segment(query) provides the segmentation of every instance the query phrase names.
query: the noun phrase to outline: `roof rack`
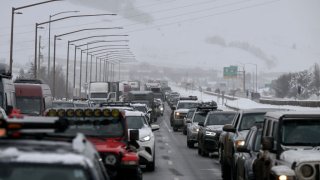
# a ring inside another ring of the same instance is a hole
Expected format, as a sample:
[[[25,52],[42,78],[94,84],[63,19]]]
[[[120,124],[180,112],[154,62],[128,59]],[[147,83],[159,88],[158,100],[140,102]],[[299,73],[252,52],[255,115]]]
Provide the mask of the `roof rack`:
[[[100,107],[107,107],[105,106],[114,107],[132,107],[130,102],[103,102],[105,103],[100,103]]]
[[[58,117],[29,117],[25,116],[27,117],[17,119],[17,118],[10,119],[4,120],[5,119],[0,119],[0,138],[18,138],[27,135],[27,136],[34,135],[42,135],[48,133],[64,132],[68,127],[68,123],[67,121],[63,119],[59,119]]]
[[[189,96],[187,97],[180,97],[180,100],[198,100],[197,96]]]
[[[13,82],[16,83],[23,83],[38,84],[43,84],[42,80],[38,79],[17,79]]]

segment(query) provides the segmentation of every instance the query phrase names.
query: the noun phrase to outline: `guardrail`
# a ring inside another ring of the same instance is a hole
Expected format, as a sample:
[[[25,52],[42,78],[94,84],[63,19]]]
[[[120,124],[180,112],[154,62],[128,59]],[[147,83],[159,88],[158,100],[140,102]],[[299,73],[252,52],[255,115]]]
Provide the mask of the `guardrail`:
[[[311,107],[320,107],[320,101],[315,101],[299,100],[282,100],[266,99],[261,99],[263,98],[259,99],[259,103],[265,104],[278,105],[289,105],[294,106]]]
[[[222,94],[221,93],[217,93],[209,91],[204,91],[203,93],[205,94],[212,95],[222,98]],[[237,100],[238,98],[233,96],[225,95],[224,94],[224,98],[228,100]]]

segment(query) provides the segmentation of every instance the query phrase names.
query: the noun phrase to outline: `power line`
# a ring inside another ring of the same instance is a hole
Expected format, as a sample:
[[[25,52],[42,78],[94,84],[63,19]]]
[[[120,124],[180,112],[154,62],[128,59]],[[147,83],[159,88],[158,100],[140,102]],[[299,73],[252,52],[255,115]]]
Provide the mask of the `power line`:
[[[151,27],[138,29],[130,31],[124,32],[125,33],[129,33],[134,32],[143,31],[151,29],[153,29],[161,27],[173,25],[184,22],[199,20],[210,17],[227,14],[239,11],[246,9],[250,9],[253,8],[270,4],[281,1],[282,0],[272,0],[274,1],[270,1],[253,5],[239,8],[231,10],[221,12],[212,14],[209,15],[192,18],[187,19],[170,23],[169,23],[158,25]]]

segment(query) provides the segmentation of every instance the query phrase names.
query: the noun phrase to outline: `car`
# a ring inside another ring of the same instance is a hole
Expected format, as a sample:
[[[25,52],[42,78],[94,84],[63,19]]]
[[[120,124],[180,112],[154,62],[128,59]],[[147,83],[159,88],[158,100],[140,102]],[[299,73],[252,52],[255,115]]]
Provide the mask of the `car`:
[[[233,111],[211,111],[213,112],[209,112],[204,122],[199,122],[198,142],[198,151],[200,155],[202,155],[206,156],[210,153],[216,152],[218,151],[219,143],[219,138],[222,131],[222,127],[226,124],[230,124],[234,118],[237,112]]]
[[[184,119],[184,123],[183,134],[186,135],[187,135],[187,125],[188,123],[186,122],[191,122],[191,120],[196,110],[196,108],[191,108],[193,109],[189,109],[189,111],[187,113],[186,117]]]
[[[12,109],[16,108],[15,89],[14,84],[12,80],[12,74],[9,68],[9,66],[3,63],[0,63],[0,107],[2,107],[5,111],[8,116],[11,113]]]
[[[237,171],[236,178],[239,180],[254,180],[256,179],[253,171],[252,165],[254,161],[257,157],[259,153],[260,149],[261,141],[262,127],[260,126],[253,126],[250,130],[245,140],[245,142],[243,146],[239,146],[235,148],[237,148],[237,154],[236,152],[234,156],[236,167],[236,173]]]
[[[0,138],[0,164],[1,168],[0,179],[12,180],[19,179],[45,180],[64,179],[74,180],[78,179],[85,180],[109,180],[109,177],[104,166],[101,162],[101,158],[93,145],[87,140],[83,134],[78,134],[75,136],[64,136],[62,133],[65,124],[57,118],[39,117],[22,117],[24,118],[14,119],[0,120],[0,131],[6,133],[1,133]],[[54,131],[59,131],[59,133],[51,133]]]
[[[312,180],[319,179],[319,174],[320,154],[319,150],[320,142],[320,130],[319,132],[320,124],[320,113],[316,111],[312,112],[304,111],[284,111],[280,112],[269,112],[265,115],[265,119],[262,132],[261,145],[261,149],[253,164],[253,171],[257,180],[269,178],[272,179],[283,179]]]
[[[198,123],[202,123],[204,122],[206,118],[208,113],[211,111],[217,110],[217,106],[198,106],[192,118],[191,117],[191,121],[187,121],[187,147],[189,148],[193,148],[195,143],[199,142],[198,141],[198,136],[199,128]]]
[[[264,115],[269,111],[276,111],[279,109],[247,109],[238,111],[236,115],[231,124],[227,124],[223,126],[223,131],[220,136],[219,141],[219,156],[221,167],[222,175],[223,179],[228,180],[232,178],[235,179],[236,170],[235,168],[234,153],[236,153],[236,146],[240,145],[244,145],[244,141],[251,127],[252,127],[258,124],[262,124],[264,121]],[[232,174],[235,177],[231,177]]]
[[[145,165],[147,170],[150,171],[154,171],[155,167],[155,137],[153,133],[153,131],[159,130],[159,125],[155,125],[155,124],[150,125],[144,113],[137,111],[125,111],[126,118],[129,130],[131,129],[135,129],[139,130],[139,134],[140,140],[139,138],[138,143],[140,147],[138,151],[138,152],[140,159],[140,165]]]
[[[197,106],[201,103],[200,102],[196,100],[198,99],[191,96],[189,100],[184,100],[187,98],[179,98],[182,99],[178,101],[177,106],[172,112],[171,114],[170,123],[173,129],[173,131],[178,131],[179,128],[183,128],[184,126],[184,119],[186,116],[189,109],[199,107]]]
[[[151,115],[152,109],[149,108],[146,104],[138,103],[131,103],[131,105],[134,109],[135,110],[145,113],[146,117],[147,115],[148,121],[150,124],[151,122]]]
[[[142,180],[142,173],[139,162],[139,157],[137,151],[140,147],[136,140],[139,140],[139,130],[128,130],[127,121],[125,117],[124,110],[120,110],[114,107],[95,107],[93,108],[82,108],[48,109],[46,113],[47,116],[60,117],[68,120],[70,127],[65,133],[72,135],[79,133],[84,133],[94,145],[101,156],[111,178],[120,178],[130,177],[134,180]]]
[[[154,99],[155,103],[156,108],[157,106],[156,110],[158,115],[161,116],[159,115],[163,116],[164,112],[164,104],[162,100],[163,99],[157,98]]]

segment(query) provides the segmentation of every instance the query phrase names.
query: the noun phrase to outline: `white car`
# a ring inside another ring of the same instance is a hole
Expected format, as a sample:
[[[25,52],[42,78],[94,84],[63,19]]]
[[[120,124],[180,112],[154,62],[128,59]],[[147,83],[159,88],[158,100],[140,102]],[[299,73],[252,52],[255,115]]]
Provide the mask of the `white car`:
[[[127,120],[128,130],[134,129],[138,129],[139,131],[139,139],[138,143],[140,147],[138,151],[138,153],[140,160],[140,165],[145,165],[147,170],[152,171],[154,171],[155,167],[155,138],[153,132],[154,131],[159,130],[159,125],[150,125],[144,113],[143,113],[139,111],[125,111],[125,116]]]

